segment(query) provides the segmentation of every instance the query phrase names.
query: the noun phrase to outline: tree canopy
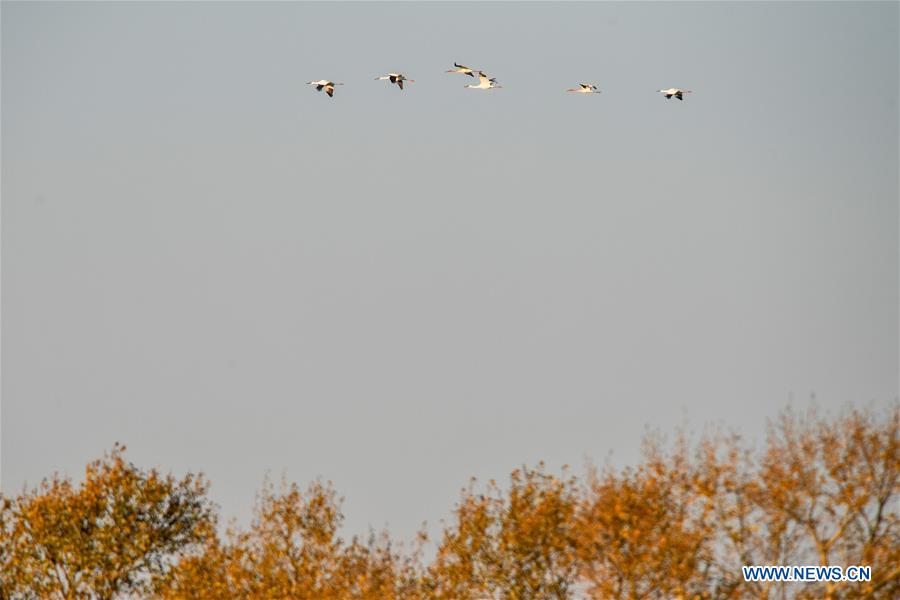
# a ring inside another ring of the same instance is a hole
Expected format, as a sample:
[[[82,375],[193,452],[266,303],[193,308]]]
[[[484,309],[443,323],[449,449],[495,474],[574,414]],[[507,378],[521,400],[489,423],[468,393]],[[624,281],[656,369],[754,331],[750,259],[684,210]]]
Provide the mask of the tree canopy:
[[[735,434],[714,430],[695,442],[680,434],[671,445],[658,436],[647,436],[640,463],[619,469],[588,467],[584,476],[550,472],[543,463],[513,469],[507,484],[469,482],[437,539],[430,542],[424,532],[405,545],[385,531],[347,539],[341,536],[342,502],[329,482],[316,481],[303,488],[292,482],[266,483],[258,494],[254,517],[248,527],[218,531],[215,506],[207,499],[208,482],[200,475],[173,476],[137,468],[125,460],[123,445],[88,466],[81,484],[56,474],[15,497],[0,496],[0,600],[42,598],[277,599],[622,599],[884,599],[900,597],[900,408],[896,402],[883,412],[851,408],[832,418],[787,409],[772,423],[763,449],[755,453]],[[870,565],[871,582],[763,583],[743,581],[742,565]]]

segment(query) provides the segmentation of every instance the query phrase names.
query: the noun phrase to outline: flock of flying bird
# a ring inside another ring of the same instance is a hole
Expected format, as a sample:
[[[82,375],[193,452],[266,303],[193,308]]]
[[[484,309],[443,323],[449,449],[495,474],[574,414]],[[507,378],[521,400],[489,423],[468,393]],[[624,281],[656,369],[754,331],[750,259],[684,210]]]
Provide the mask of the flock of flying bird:
[[[454,62],[454,68],[446,71],[446,73],[455,73],[467,75],[474,78],[477,74],[480,82],[476,85],[466,84],[466,88],[483,90],[501,88],[502,86],[498,84],[496,78],[490,77],[481,70],[473,69]],[[317,91],[324,91],[329,97],[333,97],[335,87],[344,84],[322,79],[318,81],[310,81],[307,85],[314,85]],[[411,83],[415,81],[399,73],[388,73],[390,74],[374,78],[377,80],[386,80],[403,90],[405,82]],[[674,97],[683,101],[683,95],[692,93],[691,90],[676,88],[656,90],[668,99]],[[580,87],[567,89],[566,92],[589,94],[602,92],[594,84],[580,83]]]

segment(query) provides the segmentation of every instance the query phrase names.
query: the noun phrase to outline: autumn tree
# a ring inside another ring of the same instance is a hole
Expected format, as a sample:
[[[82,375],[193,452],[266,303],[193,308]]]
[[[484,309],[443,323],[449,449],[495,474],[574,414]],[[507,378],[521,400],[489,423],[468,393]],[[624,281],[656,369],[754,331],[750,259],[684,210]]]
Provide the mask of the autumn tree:
[[[790,545],[784,542],[790,538],[782,528],[765,533],[760,526],[761,512],[755,500],[755,491],[758,487],[756,471],[752,452],[741,443],[740,437],[732,433],[711,432],[699,445],[695,468],[700,476],[695,480],[701,484],[702,493],[712,500],[713,513],[707,517],[714,526],[714,536],[708,582],[712,587],[709,596],[716,599],[764,598],[785,596],[769,596],[773,592],[784,592],[784,586],[743,581],[742,566],[758,564],[785,565],[790,564]]]
[[[714,582],[711,578],[714,559],[715,522],[711,517],[714,510],[714,497],[705,472],[691,458],[686,440],[682,437],[672,452],[667,454],[658,438],[648,437],[645,441],[643,462],[636,467],[626,468],[618,473],[608,468],[601,474],[592,470],[579,509],[579,531],[578,550],[582,575],[589,587],[589,593],[596,598],[632,599],[651,598],[705,598],[711,596]]]
[[[900,592],[900,531],[898,527],[900,490],[900,417],[896,402],[881,416],[871,411],[851,407],[832,419],[821,417],[814,409],[802,415],[787,409],[771,425],[763,452],[753,454],[731,435],[701,444],[697,467],[714,500],[715,551],[710,578],[715,584],[715,597],[767,600],[777,598],[895,598]],[[775,565],[872,566],[872,582],[831,582],[809,583],[775,582],[744,582],[741,571],[742,565]]]
[[[78,485],[58,474],[16,497],[2,497],[2,515],[0,521],[0,597],[21,599],[76,598],[109,599],[149,592],[154,580],[167,572],[170,562],[192,546],[201,543],[214,531],[213,511],[206,498],[207,484],[202,477],[190,474],[179,480],[170,475],[163,476],[155,470],[143,471],[124,459],[125,446],[116,445],[108,455],[87,465],[84,483]]]
[[[259,494],[253,522],[247,532],[233,528],[227,532],[227,541],[211,540],[201,553],[183,558],[158,590],[159,597],[201,600],[217,598],[278,599],[411,598],[417,588],[419,577],[415,555],[405,556],[396,550],[387,534],[372,535],[366,543],[356,538],[346,543],[338,534],[343,518],[340,500],[330,484],[314,482],[303,492],[295,483],[284,483],[278,492],[268,480]]]
[[[766,451],[762,457],[756,482],[749,489],[749,496],[761,513],[758,524],[761,532],[769,538],[768,548],[777,548],[776,557],[782,564],[865,565],[872,567],[872,582],[827,582],[806,585],[796,593],[798,598],[900,598],[900,443],[900,409],[895,403],[880,421],[872,411],[853,409],[830,421],[811,410],[804,418],[789,409],[770,427]],[[761,561],[771,558],[763,555]]]
[[[408,552],[385,532],[347,541],[341,537],[342,503],[329,483],[263,485],[248,529],[234,526],[218,537],[205,481],[190,474],[182,480],[140,470],[124,460],[121,447],[88,467],[83,485],[56,476],[14,498],[0,497],[0,599],[152,597],[185,600],[239,599],[408,600],[553,600],[589,597],[597,599],[721,600],[890,599],[900,597],[900,405],[894,403],[883,414],[851,407],[833,418],[787,410],[773,423],[762,451],[753,451],[737,435],[712,429],[695,444],[682,435],[670,447],[655,435],[646,438],[641,461],[623,469],[590,469],[585,479],[548,473],[543,464],[514,470],[506,487],[492,481],[481,491],[470,481],[442,532],[432,561],[422,563],[424,533]],[[743,581],[743,565],[871,566],[871,582],[765,583]]]
[[[575,479],[564,472],[560,478],[547,473],[542,462],[535,468],[523,468],[512,471],[508,492],[502,492],[495,482],[491,481],[485,494],[476,493],[473,482],[463,492],[452,522],[446,527],[429,575],[429,595],[438,598],[564,599],[573,597],[577,577],[575,515],[577,504]]]

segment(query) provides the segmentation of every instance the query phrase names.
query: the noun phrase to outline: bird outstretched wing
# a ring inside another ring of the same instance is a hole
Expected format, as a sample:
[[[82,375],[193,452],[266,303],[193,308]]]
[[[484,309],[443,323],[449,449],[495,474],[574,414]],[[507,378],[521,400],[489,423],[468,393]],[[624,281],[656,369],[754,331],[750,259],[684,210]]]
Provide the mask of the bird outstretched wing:
[[[475,76],[473,69],[470,68],[466,66],[454,62],[454,66],[458,68],[459,69],[464,70],[463,73],[474,78]]]

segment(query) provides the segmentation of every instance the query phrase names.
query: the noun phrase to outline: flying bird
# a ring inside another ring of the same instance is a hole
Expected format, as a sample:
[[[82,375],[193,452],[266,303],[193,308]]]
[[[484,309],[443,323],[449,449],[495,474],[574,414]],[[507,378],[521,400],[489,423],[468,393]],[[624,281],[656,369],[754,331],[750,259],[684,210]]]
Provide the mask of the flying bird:
[[[320,91],[324,90],[329,97],[333,97],[334,91],[334,87],[338,85],[343,85],[343,83],[336,83],[331,81],[325,80],[315,81],[307,82],[307,84],[316,86],[316,90]]]
[[[671,99],[673,96],[683,101],[683,94],[689,94],[693,91],[677,88],[670,88],[668,89],[661,89],[656,91],[663,94],[664,94],[667,99]]]
[[[411,82],[415,81],[407,78],[403,74],[395,73],[389,73],[388,75],[375,78],[377,80],[389,80],[393,84],[397,84],[402,91],[403,89],[404,81]]]
[[[491,78],[482,71],[478,71],[479,79],[479,84],[475,85],[469,84],[465,85],[466,88],[477,89],[490,89],[501,88],[502,86],[498,85],[495,78]]]
[[[475,74],[474,70],[470,68],[463,65],[457,64],[459,63],[454,62],[454,69],[448,70],[445,72],[450,73],[458,73],[468,75],[474,78]]]
[[[587,84],[581,83],[579,88],[572,88],[565,90],[568,92],[581,93],[585,94],[590,93],[602,93],[595,85],[591,84]]]

